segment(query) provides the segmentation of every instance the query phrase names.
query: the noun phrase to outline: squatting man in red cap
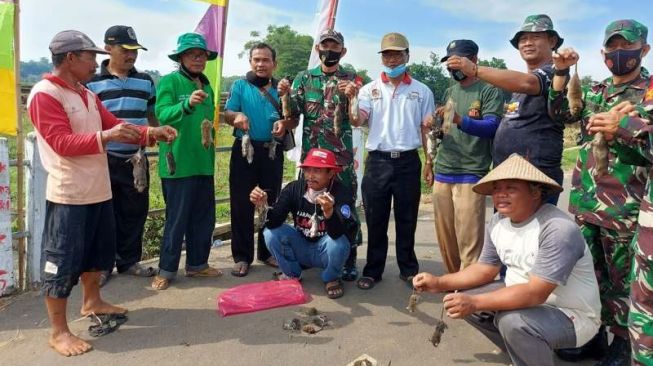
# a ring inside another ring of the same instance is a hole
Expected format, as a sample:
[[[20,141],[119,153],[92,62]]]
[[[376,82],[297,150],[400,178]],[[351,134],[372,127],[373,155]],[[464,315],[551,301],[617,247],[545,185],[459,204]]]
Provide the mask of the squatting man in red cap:
[[[314,267],[322,269],[321,275],[328,298],[334,299],[343,296],[344,290],[340,277],[342,268],[349,254],[351,239],[356,233],[357,225],[353,212],[354,208],[353,195],[336,177],[341,168],[337,165],[334,153],[328,150],[315,148],[310,150],[300,167],[303,171],[303,178],[290,183],[282,190],[276,203],[268,210],[264,233],[266,246],[277,260],[282,273],[278,279],[301,279],[302,267]],[[255,205],[265,205],[267,201],[267,193],[256,186],[250,194],[250,200]],[[293,218],[293,225],[284,224],[290,212]]]

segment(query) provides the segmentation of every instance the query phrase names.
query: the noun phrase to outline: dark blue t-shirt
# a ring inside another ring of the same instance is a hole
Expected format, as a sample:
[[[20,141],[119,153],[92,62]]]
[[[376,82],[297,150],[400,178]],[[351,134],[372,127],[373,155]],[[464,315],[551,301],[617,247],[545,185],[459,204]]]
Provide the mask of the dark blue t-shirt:
[[[552,64],[547,64],[531,72],[540,80],[540,92],[536,95],[529,95],[521,93],[513,93],[512,98],[506,106],[505,114],[495,134],[493,154],[493,163],[495,167],[505,160],[513,153],[518,153],[527,159],[534,165],[558,183],[562,183],[563,175],[561,167],[561,162],[563,146],[563,136],[564,124],[553,120],[548,113],[547,98],[553,74]]]

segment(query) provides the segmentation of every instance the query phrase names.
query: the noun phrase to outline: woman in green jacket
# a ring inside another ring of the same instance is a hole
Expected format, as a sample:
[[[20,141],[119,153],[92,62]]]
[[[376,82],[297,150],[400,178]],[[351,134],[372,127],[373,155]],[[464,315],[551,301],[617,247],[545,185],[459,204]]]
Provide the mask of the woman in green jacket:
[[[186,244],[186,277],[216,277],[222,275],[221,271],[208,265],[208,261],[215,222],[214,176],[215,150],[208,137],[213,137],[214,93],[206,77],[203,73],[207,61],[217,58],[217,53],[207,49],[206,42],[201,35],[194,33],[185,33],[178,38],[177,49],[168,57],[179,64],[178,70],[162,77],[158,85],[155,111],[158,119],[162,125],[170,125],[178,130],[178,138],[172,143],[159,145],[159,171],[166,208],[166,219],[160,253],[159,274],[153,279],[152,288],[163,291],[175,277],[178,269],[184,237]]]

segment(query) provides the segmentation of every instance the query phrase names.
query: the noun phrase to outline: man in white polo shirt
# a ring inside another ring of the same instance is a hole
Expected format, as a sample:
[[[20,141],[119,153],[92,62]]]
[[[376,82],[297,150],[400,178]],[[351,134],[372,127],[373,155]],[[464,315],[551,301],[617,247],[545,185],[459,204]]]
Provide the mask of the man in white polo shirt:
[[[422,120],[434,112],[434,95],[427,86],[411,77],[405,68],[409,58],[409,42],[403,35],[398,33],[389,33],[383,37],[380,50],[384,71],[379,78],[364,86],[359,93],[360,124],[369,123],[369,133],[366,147],[369,152],[362,183],[362,193],[368,230],[367,263],[357,284],[360,289],[369,289],[382,279],[387,255],[388,243],[387,232],[391,205],[394,204],[396,231],[396,255],[402,281],[410,281],[420,268],[414,250],[414,241],[420,196],[420,173],[422,166],[417,150],[421,145],[426,152],[426,139],[421,129]],[[428,184],[432,184],[433,174],[430,160],[425,162],[424,177]]]

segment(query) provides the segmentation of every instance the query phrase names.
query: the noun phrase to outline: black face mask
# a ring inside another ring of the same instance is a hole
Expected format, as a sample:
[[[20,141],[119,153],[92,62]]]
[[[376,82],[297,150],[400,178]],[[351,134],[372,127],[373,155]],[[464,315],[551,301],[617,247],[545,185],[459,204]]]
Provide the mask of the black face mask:
[[[247,81],[259,88],[261,88],[265,86],[269,83],[271,79],[269,78],[265,78],[257,76],[255,72],[251,71],[247,71],[246,77]]]
[[[466,79],[468,77],[460,70],[453,70],[448,68],[447,70],[448,70],[452,78],[458,82],[460,82]]]
[[[342,53],[343,52],[338,52],[330,50],[319,50],[319,57],[321,61],[325,66],[330,67],[335,66],[339,61],[341,57]]]
[[[604,62],[613,75],[620,76],[626,75],[636,69],[641,63],[641,58],[642,48],[634,50],[628,50],[618,49],[611,52],[606,52]]]

